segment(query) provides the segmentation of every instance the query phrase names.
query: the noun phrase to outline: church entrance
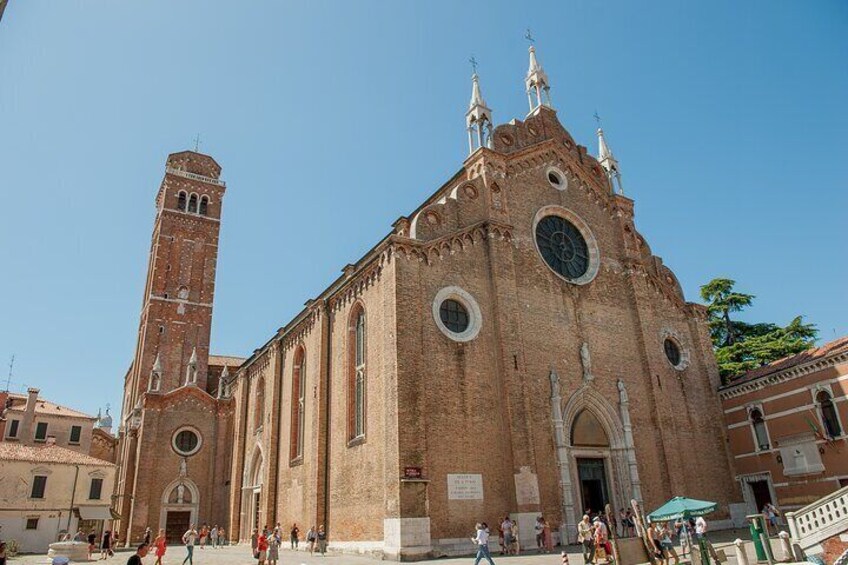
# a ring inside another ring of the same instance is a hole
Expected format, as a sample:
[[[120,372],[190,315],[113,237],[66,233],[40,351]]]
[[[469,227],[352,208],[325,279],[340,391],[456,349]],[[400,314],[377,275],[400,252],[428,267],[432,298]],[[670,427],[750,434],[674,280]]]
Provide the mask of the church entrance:
[[[607,489],[607,480],[605,468],[605,462],[603,458],[577,458],[576,460],[582,498],[582,507],[584,511],[591,511],[590,514],[594,514],[603,510],[609,501]]]
[[[191,511],[168,511],[166,515],[166,523],[165,527],[167,542],[169,545],[173,544],[178,545],[182,544],[182,537],[189,528],[191,517]]]

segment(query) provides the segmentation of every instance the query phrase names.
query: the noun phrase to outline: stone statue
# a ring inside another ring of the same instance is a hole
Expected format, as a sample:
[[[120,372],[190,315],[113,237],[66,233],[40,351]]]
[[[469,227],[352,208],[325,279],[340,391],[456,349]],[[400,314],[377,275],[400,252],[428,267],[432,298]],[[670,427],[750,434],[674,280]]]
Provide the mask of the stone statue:
[[[583,367],[583,378],[584,382],[588,382],[594,379],[592,374],[591,365],[591,357],[588,345],[585,341],[580,348],[580,354],[581,360]]]
[[[185,490],[185,486],[181,483],[177,486],[177,503],[180,504],[184,503]]]
[[[187,464],[186,459],[187,458],[183,457],[180,462],[179,472],[179,476],[183,478],[187,476]]]
[[[551,387],[552,396],[557,396],[559,392],[558,386],[559,382],[559,378],[558,375],[552,366],[550,371],[549,376]]]
[[[623,404],[629,402],[628,394],[626,390],[624,381],[618,378],[617,385],[619,391],[620,401]]]

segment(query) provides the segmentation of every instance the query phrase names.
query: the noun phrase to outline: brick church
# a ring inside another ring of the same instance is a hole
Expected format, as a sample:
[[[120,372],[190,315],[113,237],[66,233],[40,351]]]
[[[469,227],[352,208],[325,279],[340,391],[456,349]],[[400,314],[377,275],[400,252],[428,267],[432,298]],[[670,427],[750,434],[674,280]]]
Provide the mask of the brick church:
[[[333,548],[407,559],[468,552],[473,523],[509,514],[519,521],[522,541],[532,546],[534,519],[542,513],[563,538],[573,542],[583,509],[622,508],[635,498],[651,510],[676,494],[717,501],[723,519],[740,497],[732,475],[717,393],[719,378],[709,338],[704,307],[686,301],[676,278],[634,227],[634,202],[623,194],[619,165],[598,129],[599,151],[596,159],[563,128],[549,98],[549,81],[532,48],[525,83],[530,108],[527,117],[495,127],[475,73],[467,119],[469,154],[457,172],[415,210],[395,221],[391,230],[246,360],[214,357],[208,353],[221,205],[225,187],[214,159],[191,151],[170,155],[160,191],[136,355],[127,375],[122,419],[118,499],[121,535],[136,539],[147,525],[175,532],[194,521],[224,524],[231,539],[247,539],[253,528],[276,524],[325,525]]]

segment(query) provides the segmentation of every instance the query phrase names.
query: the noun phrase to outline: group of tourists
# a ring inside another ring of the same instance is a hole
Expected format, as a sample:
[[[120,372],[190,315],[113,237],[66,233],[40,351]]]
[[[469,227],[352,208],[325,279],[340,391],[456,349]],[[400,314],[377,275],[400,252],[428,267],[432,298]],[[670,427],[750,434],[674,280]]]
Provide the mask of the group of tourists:
[[[276,527],[272,530],[266,525],[260,530],[254,529],[251,536],[251,546],[254,558],[257,559],[258,565],[276,565],[279,558],[279,550],[283,537],[281,524],[277,523]],[[306,533],[306,541],[311,556],[317,549],[323,557],[326,553],[328,538],[324,525],[320,525],[317,529],[312,525]],[[289,538],[291,549],[296,551],[299,549],[300,533],[299,528],[295,522],[289,530]]]
[[[577,526],[578,533],[577,542],[582,545],[583,553],[584,563],[597,563],[600,559],[609,560],[613,553],[611,544],[609,540],[609,527],[606,520],[602,519],[602,515],[596,515],[592,520],[589,513],[583,515],[582,519]]]

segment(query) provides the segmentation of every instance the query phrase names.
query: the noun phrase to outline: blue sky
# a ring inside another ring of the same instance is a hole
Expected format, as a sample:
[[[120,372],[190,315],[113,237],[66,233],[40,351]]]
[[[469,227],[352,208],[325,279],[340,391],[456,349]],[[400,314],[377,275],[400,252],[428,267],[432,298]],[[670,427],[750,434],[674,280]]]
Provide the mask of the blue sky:
[[[221,238],[212,345],[221,354],[247,355],[389,230],[393,221],[412,210],[458,169],[467,152],[463,116],[470,92],[468,57],[477,58],[484,94],[499,123],[526,115],[522,80],[527,67],[525,28],[531,27],[561,121],[577,140],[596,153],[593,112],[600,112],[608,140],[620,162],[628,195],[636,200],[637,225],[655,251],[678,275],[690,300],[697,300],[699,285],[718,275],[737,279],[740,289],[758,295],[748,319],[786,323],[799,312],[820,327],[823,340],[848,333],[846,230],[848,138],[848,3],[837,1],[595,2],[293,2],[11,0],[0,27],[0,377],[12,354],[16,355],[12,390],[38,385],[46,397],[92,412],[108,402],[119,406],[123,375],[133,354],[157,190],[167,154],[192,147],[194,136],[222,164],[228,187]]]

